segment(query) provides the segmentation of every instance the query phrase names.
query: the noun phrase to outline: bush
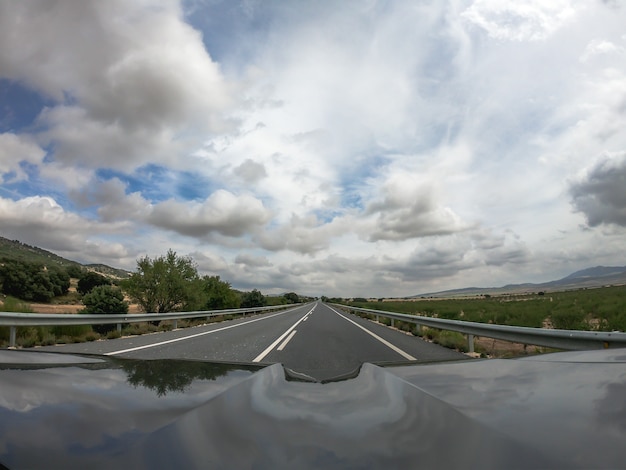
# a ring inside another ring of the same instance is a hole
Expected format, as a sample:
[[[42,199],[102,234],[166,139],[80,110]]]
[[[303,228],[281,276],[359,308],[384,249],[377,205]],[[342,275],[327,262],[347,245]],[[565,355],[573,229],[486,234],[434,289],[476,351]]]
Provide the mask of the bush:
[[[436,338],[434,342],[440,345],[451,349],[455,349],[462,352],[466,352],[468,350],[467,345],[467,341],[465,337],[461,333],[449,331],[440,331]]]
[[[247,308],[262,307],[266,305],[266,300],[262,293],[256,289],[255,289],[250,292],[244,293],[241,300],[241,308]]]
[[[68,292],[70,284],[70,278],[66,271],[55,267],[47,267],[42,264],[28,262],[16,260],[4,260],[0,265],[0,289],[6,294],[14,296],[18,298],[30,301],[49,302],[53,297],[62,295]]]
[[[124,296],[120,289],[107,285],[103,285],[92,288],[92,291],[84,296],[83,301],[86,307],[80,312],[84,314],[124,314],[128,313],[128,305],[124,300]],[[95,324],[92,329],[100,334],[107,334],[116,328],[116,324]]]
[[[99,285],[101,286],[94,287],[91,292],[84,296],[83,303],[86,307],[80,312],[87,314],[124,314],[128,313],[128,305],[124,300],[123,294],[119,288],[115,288],[108,285]]]
[[[66,271],[68,275],[72,278],[79,279],[83,276],[84,270],[81,266],[77,264],[73,264],[66,267]]]
[[[81,294],[85,295],[92,291],[95,287],[103,285],[111,285],[111,281],[107,278],[97,272],[89,271],[82,276],[79,280],[77,286],[77,291]]]

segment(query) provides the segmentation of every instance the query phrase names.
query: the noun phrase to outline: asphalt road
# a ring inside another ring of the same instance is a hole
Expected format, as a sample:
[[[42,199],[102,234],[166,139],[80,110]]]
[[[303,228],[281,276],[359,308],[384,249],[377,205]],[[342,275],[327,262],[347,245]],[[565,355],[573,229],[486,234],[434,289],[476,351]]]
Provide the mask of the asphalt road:
[[[147,359],[186,359],[236,362],[281,363],[290,370],[321,380],[349,374],[357,370],[363,362],[383,363],[388,362],[439,361],[465,359],[465,355],[424,341],[412,336],[340,311],[321,302],[316,302],[284,311],[264,314],[204,326],[154,334],[87,343],[53,346],[40,349],[56,351],[114,355],[123,357]]]

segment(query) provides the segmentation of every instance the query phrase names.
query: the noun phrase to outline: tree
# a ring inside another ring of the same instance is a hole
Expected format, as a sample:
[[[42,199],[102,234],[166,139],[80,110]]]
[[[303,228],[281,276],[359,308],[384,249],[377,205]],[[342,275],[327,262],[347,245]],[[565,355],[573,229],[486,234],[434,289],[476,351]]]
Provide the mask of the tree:
[[[3,293],[25,300],[31,300],[43,302],[48,302],[54,297],[67,293],[70,285],[70,277],[64,270],[53,267],[47,267],[41,264],[15,260],[5,260],[0,266],[0,287]]]
[[[109,285],[101,285],[93,288],[89,293],[85,294],[82,300],[85,307],[80,313],[87,314],[124,314],[128,313],[128,304],[124,300],[124,295],[120,289]],[[93,330],[100,334],[106,334],[117,327],[113,324],[92,324]]]
[[[262,293],[256,289],[255,289],[250,292],[244,293],[242,297],[241,303],[241,307],[244,308],[257,307],[261,307],[266,305],[266,300]]]
[[[74,278],[79,279],[83,276],[84,272],[84,270],[80,265],[76,264],[72,264],[66,267],[66,271],[71,278]]]
[[[128,303],[124,301],[124,295],[120,289],[109,285],[101,285],[95,287],[88,293],[84,296],[82,301],[85,307],[80,313],[93,314],[124,314],[128,313]]]
[[[206,297],[203,308],[210,310],[214,310],[232,308],[238,308],[240,304],[239,296],[231,289],[231,285],[227,282],[221,281],[219,276],[205,276],[201,279],[202,291]]]
[[[292,292],[284,294],[284,297],[288,302],[293,303],[298,303],[300,302],[300,298],[299,297],[296,293]]]
[[[152,259],[146,256],[137,260],[137,272],[133,273],[128,279],[122,281],[122,285],[132,300],[138,303],[147,313],[163,313],[183,310],[197,302],[198,293],[196,292],[198,277],[196,265],[190,257],[178,256],[170,248],[166,255]]]
[[[104,276],[96,272],[90,271],[82,276],[79,280],[77,286],[77,291],[83,295],[88,293],[97,286],[106,285],[111,285],[111,281]]]

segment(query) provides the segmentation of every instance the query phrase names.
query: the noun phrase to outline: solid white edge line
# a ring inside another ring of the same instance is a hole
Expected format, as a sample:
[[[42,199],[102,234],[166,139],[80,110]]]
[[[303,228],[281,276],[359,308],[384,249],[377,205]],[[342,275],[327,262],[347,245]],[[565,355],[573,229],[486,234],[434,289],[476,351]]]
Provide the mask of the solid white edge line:
[[[201,336],[210,334],[236,327],[259,321],[267,319],[290,312],[291,310],[281,312],[244,322],[243,322],[213,330],[191,335],[151,344],[105,353],[103,354],[110,356],[149,348],[194,338]]]
[[[280,345],[277,349],[277,351],[282,351],[293,337],[296,334],[297,330],[293,330],[290,334]]]
[[[361,325],[346,317],[331,307],[327,305],[326,306],[338,315],[348,321],[352,323],[376,339],[408,360],[417,360],[417,359],[394,345],[372,332],[367,329]]]
[[[281,335],[261,353],[255,358],[254,358],[252,362],[259,362],[263,360],[285,337],[301,322],[315,309],[315,306],[301,318],[293,325],[289,328]]]

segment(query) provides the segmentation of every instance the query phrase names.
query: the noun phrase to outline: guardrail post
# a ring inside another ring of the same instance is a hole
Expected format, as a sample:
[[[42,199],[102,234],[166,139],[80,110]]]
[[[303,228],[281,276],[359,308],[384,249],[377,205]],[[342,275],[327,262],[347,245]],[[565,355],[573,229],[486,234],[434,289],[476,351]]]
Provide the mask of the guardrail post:
[[[173,322],[173,328],[174,330],[177,329],[177,319],[174,319]]]
[[[117,326],[117,332],[121,335],[122,328],[122,324],[120,323],[118,323]]]
[[[470,353],[474,353],[474,335],[472,334],[468,334],[468,352]]]
[[[391,322],[390,325],[393,329],[395,323],[393,318],[391,318]]]
[[[9,347],[14,348],[15,348],[16,340],[16,327],[14,326],[10,326],[10,338]]]

